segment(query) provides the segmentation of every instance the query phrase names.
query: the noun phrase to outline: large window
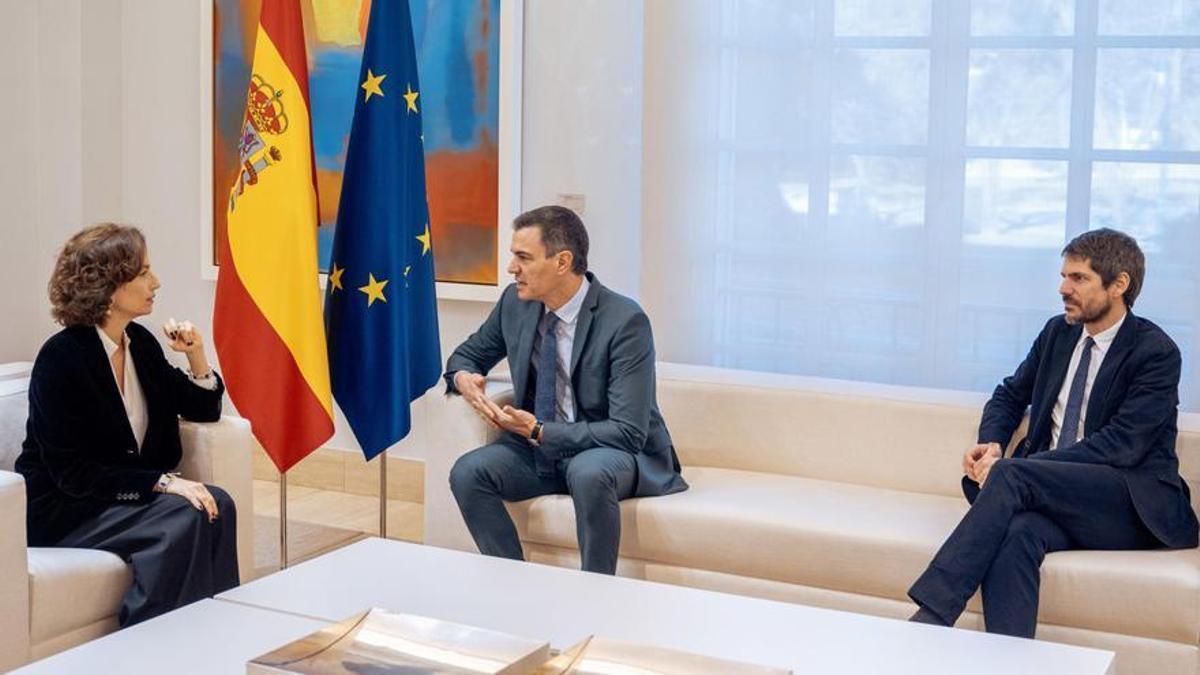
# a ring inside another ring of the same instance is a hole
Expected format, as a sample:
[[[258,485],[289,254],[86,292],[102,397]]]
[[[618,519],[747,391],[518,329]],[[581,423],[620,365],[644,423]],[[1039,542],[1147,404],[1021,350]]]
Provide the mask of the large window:
[[[1196,0],[658,0],[646,3],[644,300],[655,314],[660,358],[748,369],[987,391],[1017,364],[1046,320],[1059,310],[1059,252],[1068,239],[1090,228],[1109,226],[1134,234],[1147,254],[1147,284],[1134,310],[1164,327],[1184,351],[1184,408],[1196,409],[1200,388],[1193,358],[1200,340],[1200,7]]]

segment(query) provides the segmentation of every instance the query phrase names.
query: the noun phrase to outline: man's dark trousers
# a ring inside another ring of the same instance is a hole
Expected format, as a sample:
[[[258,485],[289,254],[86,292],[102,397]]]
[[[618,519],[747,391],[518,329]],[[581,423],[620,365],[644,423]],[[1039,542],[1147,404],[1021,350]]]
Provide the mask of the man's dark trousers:
[[[450,485],[468,528],[481,553],[518,560],[524,559],[517,532],[503,501],[518,501],[548,494],[570,494],[575,508],[577,535],[583,570],[608,574],[615,574],[621,533],[619,500],[634,496],[637,474],[636,460],[631,453],[610,448],[593,448],[555,462],[555,475],[548,477],[538,476],[532,448],[523,440],[507,436],[499,442],[476,449],[462,456],[451,470]]]
[[[1142,524],[1121,473],[1110,466],[1035,459],[1000,459],[994,464],[981,491],[971,481],[963,481],[973,505],[908,593],[914,601],[941,617],[957,618],[976,589],[981,586],[986,628],[988,632],[1033,638],[1037,622],[1041,563],[1048,552],[1069,549],[1097,549],[1120,550],[1161,548],[1163,544]]]

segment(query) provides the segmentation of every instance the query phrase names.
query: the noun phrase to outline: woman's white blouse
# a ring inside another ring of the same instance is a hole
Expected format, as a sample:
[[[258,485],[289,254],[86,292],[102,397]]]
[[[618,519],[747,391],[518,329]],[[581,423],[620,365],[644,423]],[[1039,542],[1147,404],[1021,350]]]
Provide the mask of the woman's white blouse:
[[[126,349],[126,357],[124,361],[124,390],[122,398],[130,426],[140,452],[148,426],[145,396],[139,381],[135,364],[127,349],[129,338],[127,333],[122,333],[122,344],[118,345],[98,325],[96,329],[104,346],[110,364],[110,368],[119,391],[122,391],[116,376],[111,367],[113,355],[120,349]],[[215,390],[218,385],[215,377],[198,378],[193,374],[187,373],[194,384],[209,390]]]

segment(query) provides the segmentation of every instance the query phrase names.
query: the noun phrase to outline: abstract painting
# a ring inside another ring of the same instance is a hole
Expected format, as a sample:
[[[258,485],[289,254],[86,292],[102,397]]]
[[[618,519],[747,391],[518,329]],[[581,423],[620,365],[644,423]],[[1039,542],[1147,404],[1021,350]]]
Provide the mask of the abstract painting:
[[[437,276],[439,282],[496,285],[499,170],[499,40],[500,0],[374,0],[410,2],[419,69],[428,196]],[[328,269],[346,149],[357,92],[362,47],[371,0],[300,0],[305,22],[320,219],[319,240],[322,272]],[[219,243],[225,232],[225,207],[237,170],[236,140],[244,113],[246,90],[261,0],[213,0],[213,194],[214,235]]]

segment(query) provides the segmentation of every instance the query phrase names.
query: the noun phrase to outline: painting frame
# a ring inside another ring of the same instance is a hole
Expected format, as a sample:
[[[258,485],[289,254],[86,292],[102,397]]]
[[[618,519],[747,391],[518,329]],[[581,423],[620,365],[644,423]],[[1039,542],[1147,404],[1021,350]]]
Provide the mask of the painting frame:
[[[498,122],[498,172],[496,246],[496,284],[437,281],[436,289],[438,299],[497,302],[506,284],[505,253],[508,247],[508,225],[521,211],[522,131],[524,0],[500,0]],[[200,232],[200,275],[203,280],[216,281],[220,267],[214,264],[215,218],[213,203],[213,165],[214,83],[213,4],[207,0],[202,2],[199,25],[200,53],[198,78],[200,85],[200,198],[199,202]],[[319,287],[324,290],[328,275],[320,272]]]

